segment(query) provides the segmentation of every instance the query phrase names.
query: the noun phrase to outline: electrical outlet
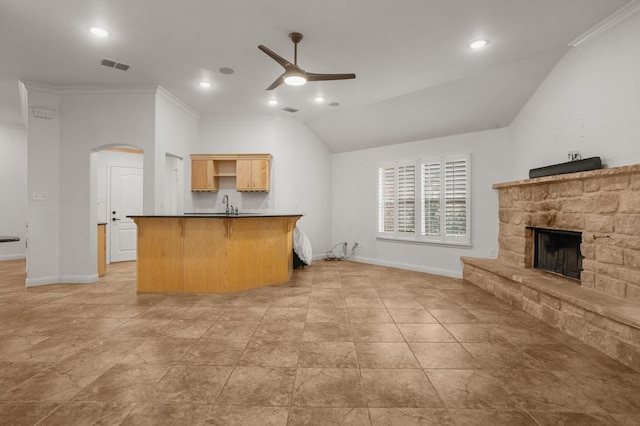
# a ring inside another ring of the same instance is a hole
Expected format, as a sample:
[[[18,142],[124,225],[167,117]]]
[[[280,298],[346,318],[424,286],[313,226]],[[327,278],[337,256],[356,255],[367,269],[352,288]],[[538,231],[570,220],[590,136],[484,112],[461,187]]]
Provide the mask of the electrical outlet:
[[[496,251],[497,250],[493,249],[490,252],[490,256],[491,258],[495,258],[496,256]]]
[[[35,201],[44,201],[48,198],[47,197],[46,193],[42,192],[33,192],[32,195],[32,199]]]

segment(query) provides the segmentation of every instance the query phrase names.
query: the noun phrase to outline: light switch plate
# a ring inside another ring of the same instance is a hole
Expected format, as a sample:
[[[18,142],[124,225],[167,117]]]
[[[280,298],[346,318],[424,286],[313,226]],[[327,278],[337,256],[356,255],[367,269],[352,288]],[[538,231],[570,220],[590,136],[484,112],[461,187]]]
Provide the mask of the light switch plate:
[[[32,199],[35,201],[43,201],[47,199],[47,197],[46,193],[42,192],[33,192],[32,195]]]

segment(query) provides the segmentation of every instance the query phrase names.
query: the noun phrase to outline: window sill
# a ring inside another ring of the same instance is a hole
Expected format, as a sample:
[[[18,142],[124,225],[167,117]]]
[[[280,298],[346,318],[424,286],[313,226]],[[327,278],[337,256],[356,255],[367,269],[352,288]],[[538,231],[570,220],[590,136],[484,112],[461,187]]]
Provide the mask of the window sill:
[[[379,236],[375,238],[377,241],[386,242],[406,243],[410,244],[425,245],[439,246],[448,247],[457,247],[470,249],[474,246],[470,243],[464,242],[446,242],[423,240],[389,237]]]

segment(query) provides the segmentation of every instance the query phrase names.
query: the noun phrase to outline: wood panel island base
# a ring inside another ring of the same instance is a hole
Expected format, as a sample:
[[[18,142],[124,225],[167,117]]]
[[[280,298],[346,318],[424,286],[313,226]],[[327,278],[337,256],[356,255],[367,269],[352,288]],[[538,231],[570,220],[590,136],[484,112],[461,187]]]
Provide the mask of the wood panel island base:
[[[155,293],[228,293],[283,283],[289,280],[293,266],[293,230],[300,215],[257,215],[227,216],[223,214],[199,214],[179,216],[131,216],[137,225],[137,291]]]

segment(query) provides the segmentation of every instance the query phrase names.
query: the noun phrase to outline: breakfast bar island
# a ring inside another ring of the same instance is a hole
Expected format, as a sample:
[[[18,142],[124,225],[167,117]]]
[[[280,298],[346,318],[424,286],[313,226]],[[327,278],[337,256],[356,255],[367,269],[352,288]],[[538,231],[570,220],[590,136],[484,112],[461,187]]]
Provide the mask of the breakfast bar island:
[[[137,225],[137,291],[153,293],[228,293],[288,282],[292,270],[293,256],[293,231],[300,215],[241,214],[237,215],[216,214],[188,214],[176,216],[130,216]]]

